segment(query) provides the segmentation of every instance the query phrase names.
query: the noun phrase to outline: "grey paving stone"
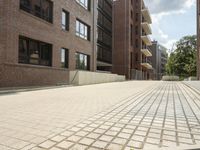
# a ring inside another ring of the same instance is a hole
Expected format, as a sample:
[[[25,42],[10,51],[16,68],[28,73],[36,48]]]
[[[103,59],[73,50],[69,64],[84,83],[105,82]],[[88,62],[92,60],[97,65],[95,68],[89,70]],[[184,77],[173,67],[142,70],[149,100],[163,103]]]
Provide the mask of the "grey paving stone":
[[[92,146],[102,149],[103,149],[109,144],[106,142],[100,141],[96,141]]]
[[[114,143],[121,145],[123,145],[128,141],[126,139],[120,138],[119,139],[118,137],[114,139],[113,142]]]
[[[59,142],[65,139],[67,137],[64,136],[58,135],[50,139],[53,141],[58,142]]]
[[[141,149],[143,144],[142,142],[134,141],[129,141],[128,145],[129,147]]]
[[[116,136],[118,137],[126,139],[130,139],[128,138],[132,135],[130,134],[121,132],[122,133],[120,133]]]
[[[72,135],[73,134],[75,133],[70,131],[66,131],[60,134],[67,137],[68,137]]]
[[[115,144],[111,143],[107,148],[109,150],[120,150],[124,147],[121,145]]]
[[[64,149],[68,149],[75,143],[73,143],[69,141],[62,141],[62,142],[56,145],[58,147]]]
[[[38,146],[42,147],[40,148],[44,148],[48,149],[56,144],[57,143],[49,140],[48,140]]]
[[[83,138],[82,141],[81,139],[79,143],[82,144],[89,146],[95,141],[95,140],[88,138]]]
[[[199,97],[197,93],[180,82],[138,82],[134,81],[132,82],[107,84],[68,88],[22,93],[16,97],[16,95],[2,96],[0,103],[0,114],[5,114],[0,116],[0,145],[10,147],[19,149],[26,148],[31,145],[29,148],[35,149],[51,149],[53,150],[74,148],[79,149],[87,147],[90,149],[102,149],[102,147],[108,149],[113,147],[117,150],[120,146],[126,149],[134,148],[134,150],[141,149],[140,144],[144,143],[144,149],[158,149],[161,143],[162,148],[172,145],[176,147],[178,145],[195,145],[194,141],[200,144],[200,125],[198,121],[200,119],[199,110],[200,106]],[[98,88],[99,93],[98,98],[95,92]],[[59,100],[55,102],[55,97]],[[194,138],[192,140],[191,132]],[[24,107],[16,107],[20,105]],[[152,88],[146,88],[150,86]],[[46,143],[46,141],[51,141]]]
[[[75,143],[77,142],[82,138],[79,136],[74,135],[68,138],[67,139],[67,140]]]
[[[90,133],[90,134],[86,136],[93,139],[96,139],[101,136],[101,134],[93,133]]]
[[[112,136],[115,136],[119,133],[116,131],[109,131],[111,130],[108,131],[104,134]]]
[[[101,141],[109,142],[114,138],[111,136],[104,135],[99,138]]]
[[[87,149],[87,146],[81,145],[82,144],[78,144],[74,145],[71,149],[70,147],[70,150],[83,150]]]
[[[84,131],[80,131],[78,132],[74,135],[82,136],[82,137],[86,136],[89,132]]]

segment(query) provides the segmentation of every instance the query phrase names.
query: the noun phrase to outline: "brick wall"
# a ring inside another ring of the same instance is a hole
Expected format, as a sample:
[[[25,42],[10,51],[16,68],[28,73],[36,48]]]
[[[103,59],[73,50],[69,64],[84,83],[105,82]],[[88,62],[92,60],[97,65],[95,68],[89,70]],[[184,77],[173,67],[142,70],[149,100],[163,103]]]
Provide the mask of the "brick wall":
[[[8,83],[12,81],[14,86],[31,85],[35,84],[36,78],[42,82],[38,83],[51,84],[64,81],[63,80],[65,77],[65,83],[68,79],[68,70],[60,68],[61,55],[60,50],[61,48],[65,48],[69,49],[69,70],[75,70],[76,63],[75,62],[75,53],[79,52],[90,55],[91,60],[90,63],[90,70],[94,71],[96,67],[96,56],[95,51],[96,45],[96,32],[92,33],[96,30],[96,25],[93,26],[93,17],[93,8],[89,11],[86,10],[81,6],[74,0],[53,0],[53,22],[52,24],[44,20],[34,16],[24,11],[19,9],[19,0],[0,0],[0,8],[4,8],[2,13],[2,9],[0,9],[0,28],[0,64],[13,64],[11,65],[4,65],[2,75],[4,75],[15,72],[17,77],[13,79],[24,79],[19,85],[19,82],[14,80],[10,80],[10,78],[3,77],[3,79],[9,79]],[[22,65],[18,64],[18,45],[19,35],[21,35],[37,40],[49,43],[53,45],[52,68],[28,65]],[[84,40],[76,36],[75,33],[76,18],[80,19],[86,23],[91,26],[91,41]],[[70,12],[70,26],[69,31],[63,31],[61,28],[61,18],[62,8]],[[12,86],[12,83],[6,84],[1,79],[0,86]],[[28,79],[31,79],[30,73],[34,75],[34,82]],[[96,5],[96,2],[92,0],[90,5]],[[53,77],[56,81],[49,81]],[[22,70],[25,74],[20,74]],[[44,74],[44,78],[40,77]],[[5,58],[4,60],[1,58]],[[27,81],[28,83],[24,82]]]
[[[8,87],[27,86],[35,86],[54,85],[60,85],[69,84],[69,72],[66,70],[53,68],[49,68],[40,66],[41,67],[36,66],[26,65],[4,64],[2,65],[0,65],[0,87]]]

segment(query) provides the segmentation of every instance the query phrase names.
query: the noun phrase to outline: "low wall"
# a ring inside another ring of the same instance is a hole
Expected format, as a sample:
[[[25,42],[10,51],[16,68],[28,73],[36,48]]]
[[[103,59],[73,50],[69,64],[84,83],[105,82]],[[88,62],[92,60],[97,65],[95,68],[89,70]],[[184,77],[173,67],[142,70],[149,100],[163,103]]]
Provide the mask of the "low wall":
[[[179,77],[177,76],[163,76],[162,79],[164,81],[179,81]]]
[[[83,85],[96,84],[103,83],[114,82],[118,82],[125,81],[125,76],[123,76],[115,74],[104,73],[96,72],[80,71],[70,71],[70,83],[74,85]]]
[[[197,81],[198,80],[197,77],[190,77],[184,80],[188,81]]]
[[[36,86],[45,86],[60,85],[69,84],[69,71],[64,69],[59,69],[51,67],[35,66],[31,65],[17,64],[3,64],[1,65],[0,66],[0,87],[17,87]]]

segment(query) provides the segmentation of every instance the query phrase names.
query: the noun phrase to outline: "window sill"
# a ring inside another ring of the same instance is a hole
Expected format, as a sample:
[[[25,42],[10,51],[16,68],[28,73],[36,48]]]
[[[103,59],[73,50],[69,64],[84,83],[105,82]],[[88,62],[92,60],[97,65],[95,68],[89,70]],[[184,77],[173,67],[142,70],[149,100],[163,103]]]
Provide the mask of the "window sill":
[[[71,30],[66,30],[61,28],[61,31],[64,32],[69,33],[70,31]]]
[[[80,4],[76,1],[76,2],[78,5],[79,6],[83,9],[89,13],[91,13],[91,12],[90,8],[86,8]]]
[[[81,36],[75,35],[77,38],[82,40],[85,41],[92,42],[90,40],[86,40],[86,39],[79,37]]]
[[[15,64],[11,63],[3,63],[6,65],[20,67],[31,68],[40,69],[53,70],[68,71],[70,70],[67,68],[63,68],[65,69],[56,67],[45,66],[35,65],[30,64],[16,63]]]

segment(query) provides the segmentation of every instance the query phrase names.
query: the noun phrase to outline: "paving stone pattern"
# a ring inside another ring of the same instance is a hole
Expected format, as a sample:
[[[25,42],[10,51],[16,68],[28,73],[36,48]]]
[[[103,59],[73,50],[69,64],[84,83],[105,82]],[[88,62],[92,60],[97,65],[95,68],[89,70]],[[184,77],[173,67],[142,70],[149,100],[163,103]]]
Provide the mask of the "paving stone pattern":
[[[160,82],[160,83],[126,98],[102,111],[85,119],[85,118],[76,124],[67,126],[61,131],[57,132],[57,134],[50,136],[38,144],[30,143],[22,141],[13,148],[12,141],[8,141],[13,149],[19,149],[24,145],[23,149],[40,150],[98,150],[102,149],[109,150],[140,150],[138,149],[150,150],[163,149],[169,147],[182,147],[190,145],[196,145],[200,144],[200,94],[180,82]],[[6,150],[10,148],[4,146],[6,142],[6,136],[3,143],[0,138],[0,149]],[[129,84],[134,84],[133,82]]]

